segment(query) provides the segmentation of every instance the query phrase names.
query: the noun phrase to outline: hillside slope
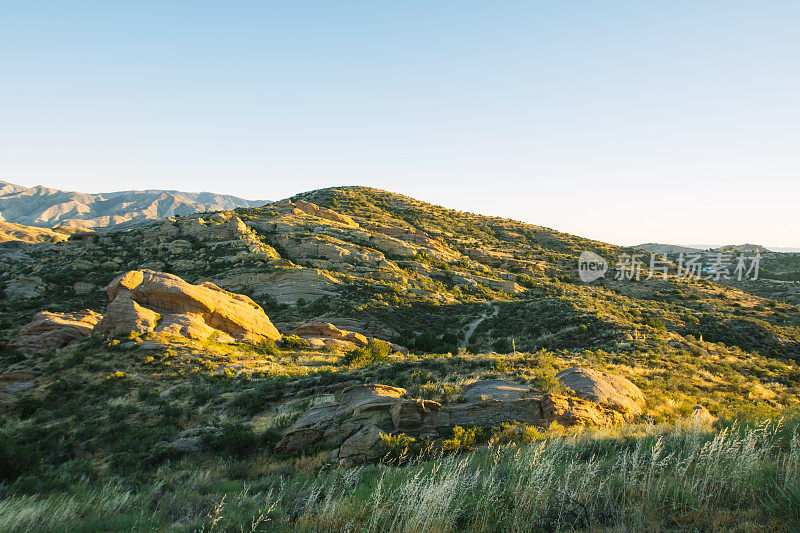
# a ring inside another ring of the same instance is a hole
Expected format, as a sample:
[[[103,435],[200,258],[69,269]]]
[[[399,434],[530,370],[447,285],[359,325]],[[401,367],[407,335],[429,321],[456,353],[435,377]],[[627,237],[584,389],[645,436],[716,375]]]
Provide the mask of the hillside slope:
[[[664,450],[688,441],[698,454],[708,440],[734,438],[736,417],[781,417],[800,407],[800,308],[790,302],[796,282],[763,280],[734,285],[678,277],[673,264],[666,279],[617,280],[612,275],[588,284],[580,282],[576,266],[582,250],[592,250],[612,263],[628,250],[521,222],[454,211],[381,190],[359,187],[340,187],[304,193],[267,206],[168,218],[125,230],[74,234],[66,242],[0,247],[0,461],[0,493],[8,498],[0,529],[35,528],[50,517],[31,513],[32,506],[64,497],[77,486],[86,494],[112,485],[148,497],[121,514],[115,530],[140,528],[144,516],[158,517],[149,527],[187,517],[193,530],[218,507],[238,509],[251,490],[260,503],[240,511],[247,524],[278,498],[280,513],[267,515],[290,530],[304,515],[310,530],[319,530],[308,505],[319,493],[305,482],[314,475],[326,495],[344,491],[355,509],[372,509],[363,502],[384,502],[362,494],[400,494],[379,480],[402,476],[416,455],[452,466],[454,458],[439,456],[491,445],[484,466],[502,446],[544,441],[574,469],[560,442],[572,449],[581,463],[617,463],[604,457],[636,457],[651,444],[653,460],[664,466]],[[587,398],[569,392],[564,376],[587,375],[580,367],[637,393],[627,422]],[[763,447],[765,455],[741,460],[773,473],[792,437],[784,431],[785,438]],[[786,510],[796,488],[764,480],[761,485],[746,483]],[[344,460],[383,460],[391,464],[352,470],[332,470]],[[92,529],[71,516],[49,522],[54,530]],[[250,341],[239,326],[263,324],[267,341]],[[497,467],[499,487],[516,463],[515,455]],[[751,494],[731,492],[732,513]],[[686,470],[676,470],[665,486],[686,482]],[[725,457],[740,457],[743,444],[732,440]],[[786,459],[786,479],[796,480],[796,459]],[[584,431],[589,439],[577,449],[569,435]],[[647,503],[635,516],[652,516],[656,503]],[[670,455],[681,465],[697,465],[696,460]],[[674,504],[685,510],[684,493],[679,491]],[[349,509],[336,519],[355,523]],[[617,474],[628,477],[632,469],[623,464]],[[631,502],[630,491],[620,491],[620,501]],[[520,507],[515,496],[504,512]],[[786,257],[780,268],[796,268]],[[765,435],[763,423],[751,433]],[[717,418],[719,434],[708,427]],[[327,474],[342,471],[341,482]]]
[[[96,194],[89,194],[59,190],[40,186],[29,188],[0,181],[0,221],[22,224],[30,226],[54,228],[60,226],[69,226],[89,229],[111,227],[126,223],[147,221],[171,216],[263,205],[266,201],[251,201],[231,196],[203,192],[199,193],[159,190],[125,191]]]

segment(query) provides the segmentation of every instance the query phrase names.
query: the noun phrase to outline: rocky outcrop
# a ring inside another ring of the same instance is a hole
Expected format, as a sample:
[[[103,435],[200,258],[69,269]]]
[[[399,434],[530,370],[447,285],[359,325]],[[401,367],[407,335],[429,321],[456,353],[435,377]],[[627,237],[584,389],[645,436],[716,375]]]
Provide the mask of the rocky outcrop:
[[[5,296],[10,300],[29,300],[41,297],[47,289],[40,277],[21,277],[10,282],[5,289]]]
[[[374,425],[386,431],[392,430],[392,418],[389,409],[407,392],[403,389],[377,384],[371,385],[356,385],[343,390],[338,402],[328,402],[313,407],[298,419],[276,446],[275,451],[279,453],[290,453],[311,449],[316,443],[323,441],[329,444],[340,444],[367,425]]]
[[[96,327],[96,332],[113,337],[152,333],[167,336],[179,336],[195,339],[213,339],[220,342],[257,342],[265,338],[275,340],[281,338],[280,334],[260,307],[248,297],[228,292],[209,282],[193,285],[174,275],[148,270],[132,270],[118,277],[107,288],[110,303],[103,319]]]
[[[329,264],[329,268],[334,268],[338,265],[362,265],[374,268],[384,268],[396,271],[397,267],[388,261],[382,252],[358,245],[352,244],[336,238],[325,235],[311,235],[281,234],[274,238],[275,245],[284,250],[289,259],[297,263],[306,264],[313,260],[325,259]]]
[[[9,347],[25,353],[42,353],[64,347],[73,341],[90,335],[98,322],[102,319],[102,315],[90,310],[86,310],[74,313],[53,313],[44,311],[37,313],[29,323],[21,328],[17,334],[9,343]]]
[[[218,436],[222,433],[222,429],[214,426],[206,426],[187,429],[175,437],[169,444],[172,450],[181,453],[196,453],[204,450],[204,445],[210,440]]]
[[[318,269],[295,267],[287,267],[271,272],[249,272],[226,277],[218,280],[218,285],[229,290],[245,290],[254,296],[269,296],[281,304],[296,305],[299,300],[310,302],[316,301],[326,296],[339,296],[337,290],[342,284],[338,279]]]
[[[541,403],[543,418],[549,421],[554,421],[565,426],[572,426],[578,424],[587,424],[599,426],[607,426],[623,422],[623,415],[617,411],[605,408],[593,402],[583,399],[552,394],[547,394],[542,397]]]
[[[716,417],[711,414],[708,409],[701,405],[697,405],[693,407],[691,418],[696,424],[702,425],[711,425],[716,421]]]
[[[409,353],[406,347],[364,335],[360,333],[341,329],[328,322],[320,321],[312,321],[307,323],[296,326],[288,331],[287,334],[297,336],[307,340],[312,348],[325,348],[337,351],[351,350],[355,348],[365,347],[373,340],[378,340],[387,344],[392,352]]]
[[[586,368],[571,368],[559,372],[556,377],[561,384],[572,391],[579,397],[592,401],[621,413],[628,419],[642,415],[645,404],[645,399],[640,389],[634,384],[621,376],[593,370]]]
[[[357,228],[358,224],[353,219],[348,216],[340,214],[333,210],[321,207],[313,203],[302,200],[298,200],[294,205],[295,209],[307,214],[330,221],[348,226]]]
[[[317,321],[304,324],[291,330],[288,334],[296,335],[307,339],[322,338],[333,339],[347,342],[360,347],[368,346],[368,338],[358,333],[342,330],[329,323]]]
[[[274,450],[278,453],[291,453],[310,450],[318,443],[342,445],[335,455],[341,461],[358,462],[378,458],[383,451],[381,435],[404,434],[413,437],[447,437],[454,426],[494,427],[507,422],[516,422],[545,428],[554,422],[567,426],[584,424],[606,426],[622,422],[625,414],[615,408],[604,406],[590,400],[534,391],[529,386],[504,380],[481,380],[468,385],[464,389],[463,400],[443,405],[433,401],[407,398],[405,390],[383,385],[358,385],[345,389],[337,402],[329,402],[315,406],[305,413],[286,433]]]

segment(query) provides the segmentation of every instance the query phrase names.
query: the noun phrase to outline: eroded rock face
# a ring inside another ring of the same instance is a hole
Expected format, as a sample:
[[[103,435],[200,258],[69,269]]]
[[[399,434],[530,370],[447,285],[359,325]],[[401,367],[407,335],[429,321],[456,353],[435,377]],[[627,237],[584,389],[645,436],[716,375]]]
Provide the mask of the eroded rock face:
[[[340,214],[333,210],[320,207],[313,203],[302,200],[299,200],[294,203],[295,208],[307,214],[330,221],[339,223],[351,227],[358,227],[358,225],[353,219],[348,216]]]
[[[183,453],[196,453],[204,450],[204,443],[207,439],[215,437],[222,433],[222,429],[211,426],[189,428],[182,432],[169,443],[173,450]]]
[[[197,285],[190,284],[174,275],[148,270],[132,270],[115,279],[107,289],[111,302],[103,319],[96,327],[96,332],[110,336],[128,336],[131,332],[143,334],[152,332],[169,336],[180,336],[200,340],[212,338],[220,342],[258,342],[264,339],[278,340],[281,336],[262,309],[248,297],[228,292],[209,282]]]
[[[480,380],[464,386],[464,397],[465,401],[502,400],[517,400],[527,395],[530,391],[530,386],[504,380]]]
[[[338,457],[340,461],[356,463],[378,460],[385,452],[381,436],[385,433],[378,427],[374,425],[367,425],[343,442],[339,450]]]
[[[329,323],[318,321],[304,324],[290,331],[289,334],[295,335],[306,338],[329,338],[348,342],[360,347],[367,346],[368,340],[366,336],[354,332],[341,330]]]
[[[38,298],[44,294],[46,287],[41,278],[35,277],[19,278],[9,283],[6,287],[4,292],[6,297],[10,300],[29,300]]]
[[[343,283],[321,270],[310,268],[293,267],[267,273],[258,272],[239,274],[220,279],[218,285],[230,290],[242,290],[246,289],[255,296],[266,295],[274,299],[281,304],[296,305],[300,299],[307,302],[312,302],[327,296],[338,296],[337,288]]]
[[[612,409],[605,408],[593,402],[579,398],[569,397],[553,394],[547,394],[542,397],[541,406],[544,419],[557,422],[562,425],[569,426],[580,424],[589,424],[599,426],[607,426],[624,422],[623,414]]]
[[[702,425],[711,425],[716,421],[716,417],[711,414],[708,409],[701,405],[697,405],[693,407],[691,418],[695,423]]]
[[[580,397],[620,412],[628,419],[642,415],[645,404],[645,399],[640,389],[630,381],[620,376],[584,368],[571,368],[559,372],[556,377],[560,383]]]
[[[443,405],[433,401],[407,398],[405,390],[384,385],[358,385],[344,389],[338,401],[318,405],[306,412],[288,431],[275,448],[277,453],[289,453],[311,450],[318,442],[342,445],[335,457],[348,463],[377,459],[383,451],[381,434],[405,434],[412,437],[447,437],[454,426],[494,427],[506,422],[516,422],[545,428],[555,421],[566,426],[581,424],[606,426],[624,421],[623,406],[604,406],[591,400],[534,391],[529,386],[505,380],[481,380],[465,386],[463,401]]]
[[[90,310],[85,310],[74,313],[54,313],[43,311],[37,313],[29,323],[21,328],[17,335],[9,343],[10,347],[26,353],[43,353],[47,351],[64,347],[73,341],[90,335],[98,322],[102,319],[102,315]]]

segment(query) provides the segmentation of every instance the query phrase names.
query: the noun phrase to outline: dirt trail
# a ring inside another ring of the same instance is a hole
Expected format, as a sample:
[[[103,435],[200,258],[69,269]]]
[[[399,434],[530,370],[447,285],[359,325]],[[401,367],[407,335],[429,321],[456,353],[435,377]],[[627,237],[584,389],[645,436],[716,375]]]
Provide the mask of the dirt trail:
[[[497,315],[499,308],[497,305],[492,305],[493,309],[490,313],[488,312],[483,315],[475,320],[469,323],[467,331],[464,339],[459,346],[459,350],[463,350],[467,347],[472,336],[477,327],[485,320],[493,317]]]

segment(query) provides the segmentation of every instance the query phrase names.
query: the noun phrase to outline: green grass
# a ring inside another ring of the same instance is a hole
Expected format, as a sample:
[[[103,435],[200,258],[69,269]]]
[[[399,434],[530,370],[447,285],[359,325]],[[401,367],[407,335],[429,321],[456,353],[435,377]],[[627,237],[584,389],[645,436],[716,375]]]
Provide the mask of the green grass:
[[[27,496],[8,494],[0,502],[0,530],[37,531],[198,531],[392,531],[445,532],[454,531],[671,530],[792,531],[800,521],[800,436],[797,419],[744,424],[731,422],[713,430],[684,421],[670,426],[630,426],[609,430],[589,430],[572,435],[539,440],[524,446],[504,446],[416,462],[402,467],[380,464],[345,470],[320,469],[314,456],[298,459],[292,471],[270,471],[263,458],[214,460],[199,464],[184,459],[157,470],[148,481],[134,483],[120,476],[97,482],[64,466],[48,473],[70,488]]]

